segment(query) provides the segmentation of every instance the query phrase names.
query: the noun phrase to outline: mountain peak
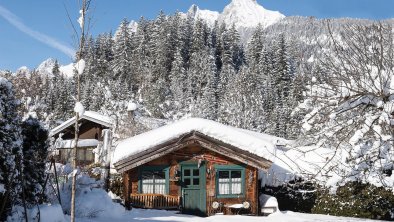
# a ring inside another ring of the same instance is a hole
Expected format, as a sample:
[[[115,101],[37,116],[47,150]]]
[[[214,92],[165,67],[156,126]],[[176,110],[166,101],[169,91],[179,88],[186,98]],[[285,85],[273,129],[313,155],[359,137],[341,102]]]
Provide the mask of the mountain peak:
[[[238,29],[243,28],[257,27],[260,23],[264,29],[265,28],[275,23],[285,17],[284,15],[279,12],[275,11],[271,11],[266,9],[262,6],[258,4],[256,0],[233,0],[230,4],[226,6],[222,14],[220,15],[219,20],[226,23],[226,24],[230,25],[234,24]]]
[[[206,10],[201,10],[197,5],[193,4],[189,9],[187,13],[181,13],[184,17],[194,18],[195,20],[202,19],[206,21],[208,25],[212,27],[217,20],[220,23],[225,23],[229,27],[234,25],[241,35],[241,39],[246,40],[250,37],[254,29],[260,24],[263,29],[277,22],[285,17],[284,15],[277,11],[273,11],[265,9],[264,7],[258,4],[257,0],[232,0],[224,9],[222,13],[214,11]]]
[[[52,58],[48,58],[48,59],[42,62],[37,68],[37,70],[41,73],[48,74],[48,75],[52,74],[52,70],[56,62],[56,60]]]
[[[199,8],[196,4],[192,4],[188,11],[188,14],[193,15],[194,15],[198,12]]]
[[[231,3],[238,4],[244,4],[253,3],[257,4],[257,0],[232,0]]]

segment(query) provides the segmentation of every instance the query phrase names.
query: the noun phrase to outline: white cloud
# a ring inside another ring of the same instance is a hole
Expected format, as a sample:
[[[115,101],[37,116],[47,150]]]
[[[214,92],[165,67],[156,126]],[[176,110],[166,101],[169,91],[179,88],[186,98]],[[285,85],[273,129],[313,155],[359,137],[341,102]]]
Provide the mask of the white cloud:
[[[51,37],[34,30],[25,25],[17,16],[5,8],[0,5],[0,16],[7,20],[7,21],[21,31],[41,42],[50,46],[51,47],[59,50],[68,56],[73,57],[75,56],[75,50],[61,43],[55,39]]]

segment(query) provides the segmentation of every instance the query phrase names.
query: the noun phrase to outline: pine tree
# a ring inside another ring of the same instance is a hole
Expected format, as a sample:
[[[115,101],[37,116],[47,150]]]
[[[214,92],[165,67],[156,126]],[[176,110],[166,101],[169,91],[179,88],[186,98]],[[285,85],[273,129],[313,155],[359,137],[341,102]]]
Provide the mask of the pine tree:
[[[184,60],[185,68],[187,70],[191,54],[191,47],[193,34],[194,26],[194,18],[190,17],[189,16],[186,20],[181,23],[179,32],[179,36],[181,43],[180,42],[181,52],[182,56]]]
[[[95,43],[94,39],[91,37],[86,40],[86,42],[84,59],[85,61],[85,65],[84,74],[80,77],[82,89],[81,96],[82,101],[84,106],[86,110],[92,110],[92,106],[95,101],[92,100],[92,96],[93,92],[96,87],[97,80],[96,76],[97,70],[96,72],[97,66],[97,60],[94,47]]]
[[[56,101],[59,97],[58,96],[58,89],[55,87],[59,86],[60,76],[60,68],[59,64],[57,60],[55,60],[54,67],[53,65],[52,72],[53,76],[51,80],[50,89],[48,93],[50,97],[49,98],[50,102],[49,103],[49,107],[51,112],[54,112],[56,107]]]
[[[263,37],[264,39],[263,30],[263,29],[261,25],[259,25],[253,33],[253,34],[248,45],[248,53],[249,63],[254,64],[258,64],[261,59],[260,57],[262,56],[261,53],[262,52],[265,45],[264,42]]]
[[[235,69],[237,73],[241,66],[245,61],[243,48],[240,44],[240,36],[237,30],[236,29],[234,23],[231,28],[228,32],[228,36],[230,48],[230,52],[232,53],[232,62],[234,66],[234,70]]]
[[[21,185],[18,181],[18,179],[22,170],[22,166],[20,162],[22,158],[21,139],[20,119],[17,113],[17,109],[18,103],[14,96],[14,94],[11,83],[5,79],[0,77],[0,187],[5,191],[0,193],[0,219],[3,220],[11,210],[11,206],[19,202],[19,197],[21,190]]]
[[[292,110],[291,104],[293,99],[291,94],[290,94],[293,86],[292,81],[294,74],[294,70],[291,65],[290,60],[288,53],[288,48],[285,41],[285,37],[281,35],[274,49],[273,71],[270,78],[273,92],[273,99],[275,106],[274,111],[270,119],[273,121],[273,134],[281,137],[288,138],[288,136],[290,117]]]
[[[170,74],[170,81],[171,99],[174,105],[174,109],[177,113],[181,112],[181,114],[184,110],[186,106],[186,96],[185,92],[187,91],[187,87],[186,82],[187,84],[186,72],[184,68],[184,60],[183,60],[180,48],[178,48],[174,57],[174,60],[172,64],[172,68]]]
[[[115,35],[115,39],[113,47],[114,60],[112,62],[112,68],[114,72],[114,78],[126,82],[128,85],[128,91],[131,91],[133,84],[133,71],[131,66],[131,62],[133,50],[132,40],[132,33],[130,30],[129,25],[130,23],[125,18],[121,23]]]
[[[216,95],[217,89],[217,76],[216,69],[215,58],[213,50],[206,48],[206,54],[202,57],[204,58],[203,63],[203,68],[201,74],[202,78],[205,78],[201,81],[202,85],[201,87],[202,94],[197,103],[198,105],[198,109],[196,109],[197,113],[197,116],[208,119],[215,120],[217,119],[217,111],[218,103]]]
[[[218,91],[219,101],[220,103],[223,98],[227,90],[227,86],[230,80],[231,81],[234,77],[236,73],[236,72],[234,64],[234,55],[233,40],[231,34],[228,30],[225,30],[222,34],[221,39],[222,51],[221,58],[222,66],[220,71],[219,80]]]
[[[44,129],[40,122],[36,119],[30,117],[24,121],[21,126],[22,130],[23,146],[23,178],[25,193],[26,200],[28,204],[33,205],[37,204],[42,197],[41,196],[42,187],[44,183],[45,179],[45,166],[47,154],[48,146],[48,133],[46,129]]]
[[[256,76],[252,73],[250,73],[247,67],[243,66],[240,71],[235,77],[231,79],[228,85],[227,91],[221,104],[220,103],[222,112],[220,114],[219,120],[224,123],[237,127],[259,131],[263,130],[265,126],[264,110],[262,104],[262,96],[257,86],[257,81]]]

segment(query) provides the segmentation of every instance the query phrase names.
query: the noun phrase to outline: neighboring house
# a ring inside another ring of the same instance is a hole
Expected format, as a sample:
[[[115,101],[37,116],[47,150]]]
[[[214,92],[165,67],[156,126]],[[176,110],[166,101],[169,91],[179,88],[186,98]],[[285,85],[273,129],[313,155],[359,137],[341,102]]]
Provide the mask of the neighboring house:
[[[110,117],[91,111],[85,111],[79,120],[80,127],[79,128],[79,139],[77,147],[77,165],[84,166],[100,161],[99,158],[107,149],[111,147],[111,135],[114,125],[113,121]],[[74,147],[75,131],[75,116],[50,131],[50,136],[55,139],[54,147],[56,161],[64,163],[71,162],[72,158],[72,151]],[[107,135],[107,139],[105,139],[105,135]]]
[[[259,176],[260,171],[267,171],[270,167],[275,156],[276,144],[280,138],[228,126],[209,120],[193,118],[173,123],[121,141],[116,147],[113,157],[113,164],[118,172],[123,174],[125,204],[126,208],[135,207],[163,209],[180,208],[183,213],[207,216],[222,212],[227,214],[236,213],[242,213],[259,214],[259,189],[260,185]]]

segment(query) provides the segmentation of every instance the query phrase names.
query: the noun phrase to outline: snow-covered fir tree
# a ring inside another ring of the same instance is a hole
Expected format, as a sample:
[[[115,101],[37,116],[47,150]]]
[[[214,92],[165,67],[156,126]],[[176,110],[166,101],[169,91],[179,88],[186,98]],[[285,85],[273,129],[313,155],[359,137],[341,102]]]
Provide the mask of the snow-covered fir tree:
[[[0,198],[1,202],[0,215],[0,219],[3,220],[10,211],[13,205],[20,203],[21,185],[18,181],[23,170],[22,160],[23,156],[21,147],[22,143],[20,123],[20,118],[17,113],[18,102],[15,97],[12,85],[9,81],[4,78],[0,77],[0,156]]]
[[[23,163],[23,170],[22,179],[21,183],[23,183],[26,202],[30,207],[35,205],[46,198],[42,196],[43,186],[46,176],[45,172],[46,168],[46,162],[48,151],[49,144],[48,141],[48,132],[37,119],[30,117],[23,121],[21,125],[21,132],[23,140],[22,148],[23,158],[22,165]]]

